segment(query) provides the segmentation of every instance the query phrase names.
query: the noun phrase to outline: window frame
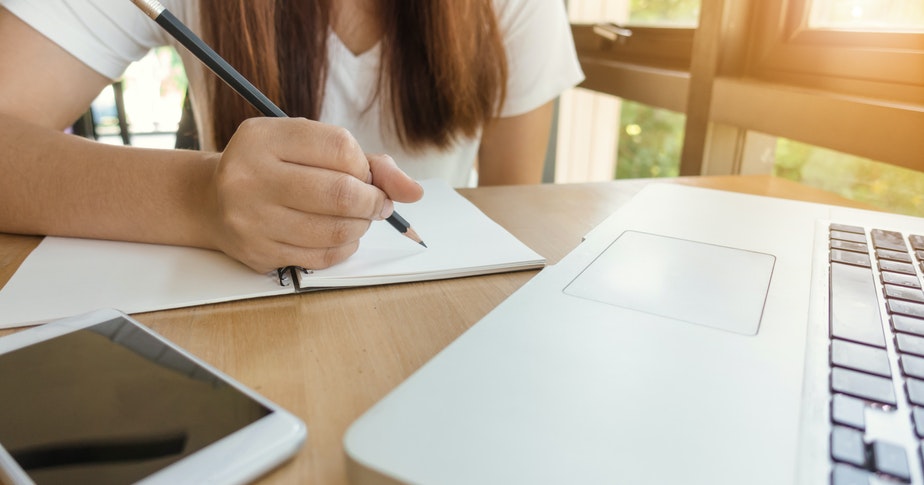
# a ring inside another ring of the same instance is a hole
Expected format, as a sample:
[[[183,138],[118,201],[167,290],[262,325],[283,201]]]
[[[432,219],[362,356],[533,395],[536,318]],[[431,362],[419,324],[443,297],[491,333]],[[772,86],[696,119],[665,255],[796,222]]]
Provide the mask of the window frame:
[[[755,31],[745,69],[747,74],[761,80],[823,90],[843,95],[864,96],[884,100],[917,104],[924,103],[924,33],[910,32],[887,32],[818,28],[810,28],[809,23],[812,0],[790,0],[778,2],[754,2],[751,23]]]
[[[697,28],[657,28],[626,25],[634,34],[608,41],[593,33],[591,24],[572,25],[579,57],[587,79],[581,87],[687,114],[680,171],[682,175],[741,173],[749,130],[792,139],[924,172],[924,137],[919,135],[924,123],[924,33],[881,33],[808,28],[810,0],[702,0],[701,14]]]

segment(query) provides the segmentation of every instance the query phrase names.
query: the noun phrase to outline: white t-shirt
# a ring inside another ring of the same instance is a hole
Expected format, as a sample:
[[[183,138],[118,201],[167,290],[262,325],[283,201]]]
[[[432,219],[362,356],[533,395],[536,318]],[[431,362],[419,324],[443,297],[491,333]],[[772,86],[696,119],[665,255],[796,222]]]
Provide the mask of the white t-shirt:
[[[112,79],[118,78],[130,63],[144,56],[151,48],[163,45],[173,45],[183,60],[190,86],[190,94],[202,141],[211,139],[207,124],[200,122],[209,118],[210,112],[204,92],[206,68],[131,2],[123,0],[0,0],[0,4],[93,69]],[[470,186],[472,172],[481,137],[462,140],[445,152],[432,148],[411,153],[403,149],[392,130],[381,128],[381,102],[369,104],[376,87],[379,59],[379,45],[357,56],[347,49],[332,31],[328,43],[329,70],[319,121],[345,127],[353,134],[367,153],[389,153],[403,170],[416,179],[441,178],[456,186]],[[526,113],[548,102],[583,79],[562,0],[493,0],[509,62],[507,96],[500,116],[507,117]],[[162,4],[189,27],[198,31],[198,2],[179,0],[161,0]]]

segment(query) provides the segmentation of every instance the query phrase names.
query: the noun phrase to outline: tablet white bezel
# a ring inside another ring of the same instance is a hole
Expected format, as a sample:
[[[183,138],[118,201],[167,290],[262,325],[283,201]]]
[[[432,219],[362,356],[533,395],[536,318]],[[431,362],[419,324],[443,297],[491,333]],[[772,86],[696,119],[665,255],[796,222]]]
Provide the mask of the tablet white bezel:
[[[110,309],[103,309],[35,327],[0,338],[0,355],[116,318],[123,318],[151,336],[197,364],[234,388],[271,410],[270,414],[139,481],[144,484],[211,483],[248,483],[291,457],[301,447],[307,436],[307,429],[301,420],[190,353],[181,348],[124,313]],[[33,482],[0,443],[0,477],[15,484],[29,484]]]

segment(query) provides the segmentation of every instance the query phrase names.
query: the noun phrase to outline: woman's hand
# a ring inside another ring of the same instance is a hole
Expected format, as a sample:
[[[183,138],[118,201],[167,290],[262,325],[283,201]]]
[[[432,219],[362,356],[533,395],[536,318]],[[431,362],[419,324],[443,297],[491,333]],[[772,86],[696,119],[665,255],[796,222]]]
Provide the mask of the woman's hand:
[[[399,169],[388,155],[367,156],[347,130],[317,122],[296,118],[253,118],[242,123],[222,154],[209,187],[209,206],[205,210],[206,228],[213,246],[257,271],[267,272],[279,267],[293,265],[317,269],[328,267],[345,259],[356,251],[359,239],[366,231],[372,221],[387,218],[393,211],[392,201],[413,202],[422,198],[422,188]]]

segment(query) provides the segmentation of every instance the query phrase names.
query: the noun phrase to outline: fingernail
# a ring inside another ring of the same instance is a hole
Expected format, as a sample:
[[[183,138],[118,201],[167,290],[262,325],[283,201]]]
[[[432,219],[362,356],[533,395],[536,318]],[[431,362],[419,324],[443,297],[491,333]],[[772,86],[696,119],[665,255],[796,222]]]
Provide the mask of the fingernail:
[[[394,210],[394,205],[392,199],[386,199],[384,203],[381,211],[379,214],[379,220],[383,220],[390,216]]]

